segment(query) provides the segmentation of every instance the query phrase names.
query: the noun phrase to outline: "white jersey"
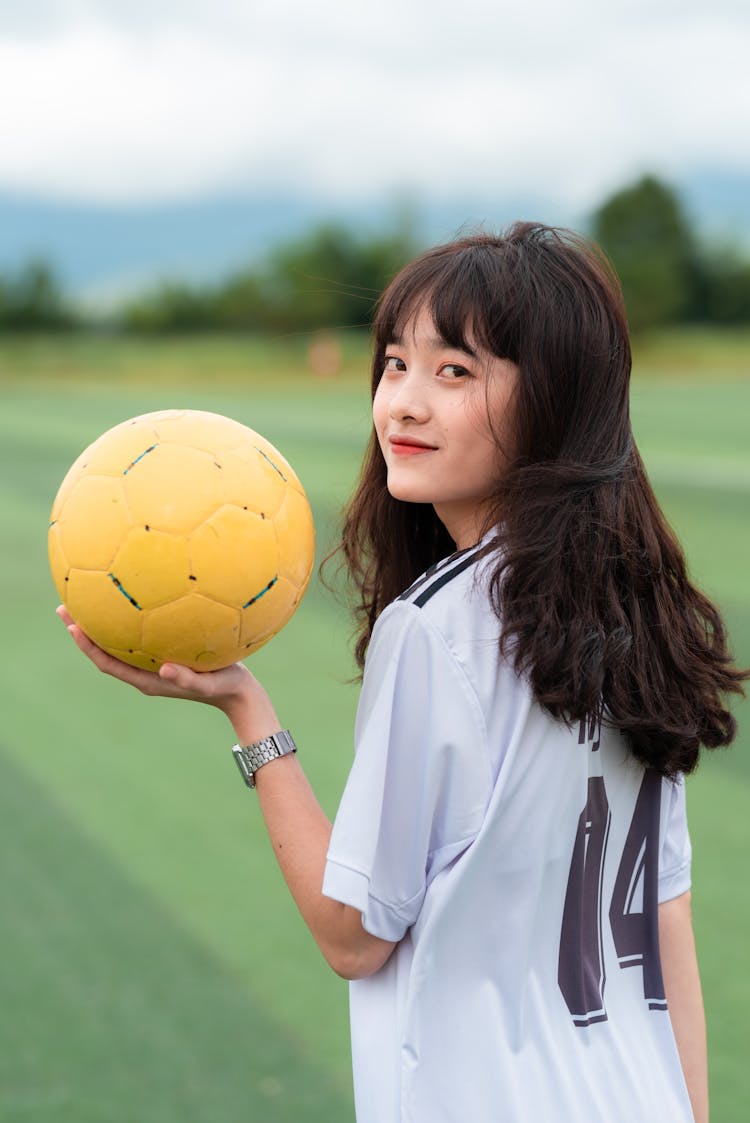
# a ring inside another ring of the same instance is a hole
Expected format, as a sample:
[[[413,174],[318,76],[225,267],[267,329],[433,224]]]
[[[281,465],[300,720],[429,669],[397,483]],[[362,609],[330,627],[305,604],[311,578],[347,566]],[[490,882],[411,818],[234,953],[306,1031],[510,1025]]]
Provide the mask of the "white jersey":
[[[382,970],[350,987],[355,1096],[358,1123],[581,1123],[682,1123],[693,1118],[666,1005],[658,953],[657,902],[682,894],[690,885],[690,851],[682,785],[665,782],[633,761],[619,733],[608,728],[570,728],[542,712],[525,683],[498,654],[498,623],[490,607],[477,550],[449,557],[383,612],[372,635],[358,714],[354,763],[335,823],[323,882],[326,895],[361,910],[365,930],[398,945]]]

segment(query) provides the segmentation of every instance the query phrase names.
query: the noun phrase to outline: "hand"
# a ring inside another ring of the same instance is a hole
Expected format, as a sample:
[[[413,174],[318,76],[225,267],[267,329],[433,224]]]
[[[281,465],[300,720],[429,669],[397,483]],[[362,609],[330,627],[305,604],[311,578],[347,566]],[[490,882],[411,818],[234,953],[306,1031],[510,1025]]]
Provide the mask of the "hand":
[[[239,740],[247,742],[258,740],[278,730],[280,726],[269,697],[259,682],[242,663],[237,663],[226,668],[209,672],[196,672],[186,667],[172,663],[164,663],[156,673],[127,664],[104,651],[91,640],[74,621],[65,607],[61,605],[56,610],[77,646],[99,670],[135,688],[144,695],[203,702],[223,711],[234,726]]]

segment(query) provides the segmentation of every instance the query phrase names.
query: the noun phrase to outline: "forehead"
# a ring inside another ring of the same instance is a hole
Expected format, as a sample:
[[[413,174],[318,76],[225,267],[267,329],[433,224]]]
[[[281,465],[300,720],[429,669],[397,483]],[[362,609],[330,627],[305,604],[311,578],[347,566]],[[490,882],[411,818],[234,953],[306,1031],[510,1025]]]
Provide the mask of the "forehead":
[[[396,279],[383,296],[375,323],[375,341],[378,349],[413,332],[415,324],[422,324],[427,318],[433,326],[433,333],[449,347],[456,348],[470,355],[482,350],[497,357],[508,357],[506,331],[508,309],[502,292],[485,277],[455,275],[454,271],[424,276],[419,270],[414,276],[407,267]]]
[[[449,339],[441,332],[429,303],[426,299],[412,311],[403,324],[394,324],[388,342],[403,345],[410,345],[426,351],[437,352],[447,349],[458,350],[475,358],[481,349],[477,344],[471,328],[467,325],[460,339],[456,339],[455,333],[451,333],[453,338]]]

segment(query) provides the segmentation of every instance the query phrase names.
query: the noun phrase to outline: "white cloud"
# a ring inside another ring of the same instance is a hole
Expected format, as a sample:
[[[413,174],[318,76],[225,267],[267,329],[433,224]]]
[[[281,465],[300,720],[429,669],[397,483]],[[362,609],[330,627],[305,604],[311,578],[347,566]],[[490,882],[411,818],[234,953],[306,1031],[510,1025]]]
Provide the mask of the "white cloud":
[[[692,0],[572,0],[566,6],[550,0],[511,7],[474,0],[459,5],[445,0],[383,0],[377,5],[350,0],[239,2],[232,0],[48,0],[29,5],[0,0],[0,188],[102,202],[183,198],[223,190],[295,188],[334,197],[408,189],[416,193],[473,196],[538,191],[582,206],[626,175],[651,167],[671,175],[695,166],[750,167],[750,151],[744,139],[750,114],[750,89],[745,77],[750,35],[750,15],[744,3],[720,0],[710,8]]]

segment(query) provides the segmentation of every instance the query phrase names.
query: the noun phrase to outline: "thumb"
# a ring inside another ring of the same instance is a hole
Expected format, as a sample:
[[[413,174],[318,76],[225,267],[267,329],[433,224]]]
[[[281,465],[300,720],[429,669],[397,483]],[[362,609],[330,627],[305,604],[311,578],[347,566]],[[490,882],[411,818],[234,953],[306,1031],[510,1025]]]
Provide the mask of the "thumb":
[[[169,663],[164,663],[159,669],[158,674],[161,679],[183,689],[189,689],[194,683],[195,673],[188,668],[177,664]]]
[[[161,681],[167,684],[182,696],[205,702],[212,702],[216,694],[215,672],[197,672],[184,665],[172,663],[164,663],[157,673]]]

